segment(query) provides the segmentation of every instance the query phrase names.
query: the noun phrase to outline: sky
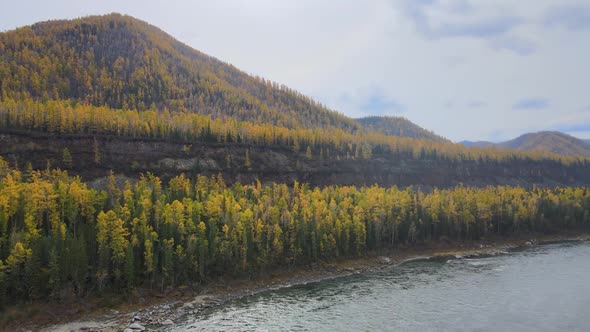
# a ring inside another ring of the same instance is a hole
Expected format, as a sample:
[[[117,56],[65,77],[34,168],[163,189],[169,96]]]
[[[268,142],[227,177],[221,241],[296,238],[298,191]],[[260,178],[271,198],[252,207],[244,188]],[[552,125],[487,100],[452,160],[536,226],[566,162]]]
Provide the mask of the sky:
[[[452,140],[506,140],[527,132],[546,130],[559,130],[581,138],[590,139],[590,0],[376,0],[363,1],[347,0],[232,0],[200,1],[103,0],[99,1],[71,0],[31,1],[0,0],[0,32],[46,20],[71,18],[116,12],[133,16],[157,26],[182,42],[245,71],[286,85],[311,97],[330,108],[352,117],[375,115],[401,116]]]

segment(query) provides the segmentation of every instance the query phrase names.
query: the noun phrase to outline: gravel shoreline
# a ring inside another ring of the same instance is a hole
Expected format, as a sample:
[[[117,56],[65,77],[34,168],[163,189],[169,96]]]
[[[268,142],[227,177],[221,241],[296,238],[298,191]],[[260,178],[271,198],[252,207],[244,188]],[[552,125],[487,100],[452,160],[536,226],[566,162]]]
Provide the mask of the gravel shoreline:
[[[88,317],[69,322],[66,322],[39,329],[48,332],[93,331],[100,332],[123,331],[128,332],[146,330],[156,330],[172,326],[186,315],[196,315],[201,311],[244,297],[292,286],[301,285],[363,273],[370,273],[413,261],[435,259],[458,259],[493,256],[507,254],[513,251],[532,246],[571,241],[590,241],[590,234],[578,234],[574,235],[540,236],[535,237],[489,241],[481,241],[465,243],[427,246],[420,248],[413,247],[401,248],[379,255],[330,263],[314,264],[310,267],[301,267],[290,270],[275,271],[269,275],[249,280],[241,279],[224,282],[218,281],[206,286],[197,292],[188,290],[184,294],[152,298],[139,306],[132,306],[95,317]],[[26,327],[20,331],[27,331]]]

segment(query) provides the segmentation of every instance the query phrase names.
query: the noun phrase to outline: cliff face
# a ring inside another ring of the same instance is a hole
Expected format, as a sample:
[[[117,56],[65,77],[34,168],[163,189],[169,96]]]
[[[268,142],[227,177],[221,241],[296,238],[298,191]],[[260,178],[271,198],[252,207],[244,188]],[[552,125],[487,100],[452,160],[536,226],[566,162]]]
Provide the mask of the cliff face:
[[[376,156],[370,160],[337,160],[313,156],[309,160],[304,153],[295,153],[290,149],[279,146],[260,147],[237,144],[191,144],[141,139],[126,139],[110,137],[70,136],[61,136],[3,130],[0,134],[0,156],[23,169],[29,161],[35,169],[44,169],[48,162],[54,167],[67,168],[72,175],[80,175],[84,181],[92,181],[106,176],[111,172],[132,178],[150,172],[166,180],[183,172],[188,175],[211,175],[221,173],[227,182],[249,183],[254,181],[291,183],[297,181],[315,186],[338,185],[372,185],[391,186],[452,187],[462,184],[472,186],[500,185],[539,186],[579,186],[590,185],[590,166],[581,164],[563,165],[549,161],[538,162],[534,161],[493,162],[433,160]],[[63,151],[67,148],[72,157],[71,166],[63,162]],[[99,162],[95,162],[98,152]]]

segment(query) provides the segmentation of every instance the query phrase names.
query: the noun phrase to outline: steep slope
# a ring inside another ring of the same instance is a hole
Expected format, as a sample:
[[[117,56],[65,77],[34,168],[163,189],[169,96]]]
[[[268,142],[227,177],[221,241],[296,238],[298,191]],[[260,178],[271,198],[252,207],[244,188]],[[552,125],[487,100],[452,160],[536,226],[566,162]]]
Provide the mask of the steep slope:
[[[272,124],[292,128],[314,128],[332,126],[351,132],[358,130],[358,125],[355,121],[328,109],[308,98],[286,87],[248,75],[232,66],[184,45],[159,29],[135,18],[114,14],[102,16],[94,16],[73,20],[47,21],[0,34],[0,94],[2,98],[46,100],[68,99],[97,106],[143,110],[156,108],[200,113],[218,117],[230,117],[244,121]]]
[[[149,172],[169,177],[181,170],[195,174],[220,172],[234,181],[252,180],[289,182],[293,180],[321,185],[338,184],[383,184],[448,186],[458,183],[481,185],[492,183],[566,183],[561,177],[567,174],[569,183],[578,183],[590,165],[587,161],[538,152],[506,151],[490,148],[469,149],[440,137],[401,118],[373,117],[354,120],[327,109],[291,90],[245,74],[234,68],[184,45],[147,23],[125,16],[114,14],[67,21],[46,22],[0,34],[0,156],[23,168],[29,163],[35,170],[56,164],[88,179],[99,178],[112,170],[132,176]],[[506,178],[490,166],[517,170],[517,174],[527,174],[535,179]],[[553,169],[555,165],[573,168],[571,173]],[[483,163],[478,171],[468,169],[469,163]],[[434,175],[437,168],[446,169],[451,173]],[[518,167],[528,167],[532,172],[524,171]]]
[[[436,134],[421,127],[402,117],[382,116],[368,116],[370,117],[359,118],[355,120],[368,130],[391,136],[396,136],[431,140],[439,142],[449,142],[448,140]]]
[[[25,174],[28,162],[35,169],[45,169],[48,165],[65,169],[72,175],[76,175],[102,189],[106,188],[106,178],[112,171],[119,176],[124,175],[128,178],[137,179],[139,174],[151,173],[160,177],[166,182],[181,173],[193,178],[198,175],[213,176],[221,174],[228,183],[251,183],[258,180],[264,183],[274,182],[291,184],[295,181],[321,187],[335,185],[370,186],[374,184],[403,187],[414,186],[425,188],[450,188],[460,185],[478,187],[493,185],[504,185],[528,187],[590,186],[590,161],[568,163],[513,157],[486,162],[487,157],[459,160],[442,156],[435,159],[421,157],[419,153],[397,153],[379,154],[370,159],[336,158],[320,158],[318,154],[307,159],[305,151],[294,152],[290,147],[205,143],[188,145],[182,142],[125,137],[69,135],[59,135],[37,132],[32,135],[27,132],[8,133],[0,129],[0,157],[12,164],[19,165]],[[67,148],[72,161],[64,161],[63,152]]]
[[[590,145],[583,141],[574,137],[560,132],[552,131],[544,131],[542,132],[525,134],[509,141],[498,144],[497,147],[504,149],[513,149],[529,151],[539,150],[567,156],[590,157]]]

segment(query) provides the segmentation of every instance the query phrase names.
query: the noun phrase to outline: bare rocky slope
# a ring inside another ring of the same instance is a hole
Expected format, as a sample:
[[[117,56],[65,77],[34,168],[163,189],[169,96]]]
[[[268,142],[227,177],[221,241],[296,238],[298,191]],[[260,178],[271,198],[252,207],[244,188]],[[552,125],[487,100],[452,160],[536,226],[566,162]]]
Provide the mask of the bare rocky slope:
[[[332,185],[367,185],[378,184],[384,186],[396,185],[404,187],[413,185],[427,188],[436,187],[453,187],[461,184],[472,186],[500,185],[539,186],[579,186],[590,185],[589,165],[585,162],[566,165],[551,161],[518,160],[507,162],[457,161],[445,160],[424,160],[392,155],[384,156],[375,155],[369,160],[321,160],[317,158],[307,159],[304,152],[294,153],[290,148],[279,146],[249,146],[238,144],[201,144],[115,137],[60,136],[3,129],[0,133],[0,156],[24,170],[29,161],[35,169],[44,169],[48,163],[54,167],[62,167],[90,182],[106,177],[112,169],[115,174],[135,178],[150,171],[166,180],[183,172],[188,176],[222,174],[226,181],[248,183],[258,180],[265,182],[275,181],[286,183],[297,181],[319,186]],[[73,161],[70,167],[62,162],[62,153],[64,148],[69,148]],[[95,143],[100,152],[100,162],[96,163],[94,157]],[[246,153],[248,149],[252,166],[246,167]]]

